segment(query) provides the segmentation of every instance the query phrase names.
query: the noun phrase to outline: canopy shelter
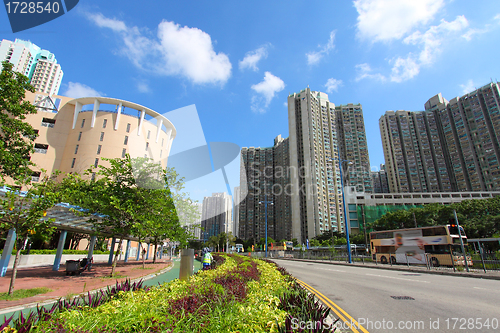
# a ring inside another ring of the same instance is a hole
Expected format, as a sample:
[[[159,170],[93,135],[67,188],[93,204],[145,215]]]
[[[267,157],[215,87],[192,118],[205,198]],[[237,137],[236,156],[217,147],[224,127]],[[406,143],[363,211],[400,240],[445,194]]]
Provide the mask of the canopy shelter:
[[[103,215],[94,214],[90,216],[74,213],[78,211],[84,212],[85,210],[77,206],[71,205],[67,203],[59,203],[47,211],[46,219],[56,219],[52,224],[57,230],[61,230],[61,234],[59,240],[53,267],[55,271],[59,270],[62,255],[67,234],[69,232],[81,233],[91,235],[91,239],[87,256],[89,259],[93,257],[93,252],[97,238],[96,234],[98,233],[95,229],[92,220],[101,219]],[[0,276],[5,276],[8,266],[15,241],[15,229],[11,229],[8,233],[0,261]],[[107,233],[99,232],[100,235],[112,237],[112,241],[108,263],[112,262],[116,240],[111,232]],[[127,240],[125,258],[126,263],[128,260],[128,255],[130,251],[130,242],[135,241],[139,242],[138,238],[129,235],[121,238]],[[5,196],[5,193],[11,190],[5,186],[0,188],[0,197]],[[140,243],[138,243],[137,259],[138,261],[140,250],[139,252]],[[19,195],[24,196],[26,192],[20,190]]]

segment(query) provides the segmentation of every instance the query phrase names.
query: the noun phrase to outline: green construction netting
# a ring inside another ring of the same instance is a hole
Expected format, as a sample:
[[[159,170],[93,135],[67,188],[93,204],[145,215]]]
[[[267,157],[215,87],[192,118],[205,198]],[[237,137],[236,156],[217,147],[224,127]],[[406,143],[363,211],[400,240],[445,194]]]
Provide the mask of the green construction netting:
[[[372,224],[386,213],[398,210],[408,210],[414,208],[420,208],[424,206],[420,205],[395,205],[373,206],[365,206],[357,205],[357,210],[358,218],[361,222],[364,214],[364,223],[360,223],[360,229],[363,230],[366,223],[366,231],[369,232],[373,231],[371,227]]]

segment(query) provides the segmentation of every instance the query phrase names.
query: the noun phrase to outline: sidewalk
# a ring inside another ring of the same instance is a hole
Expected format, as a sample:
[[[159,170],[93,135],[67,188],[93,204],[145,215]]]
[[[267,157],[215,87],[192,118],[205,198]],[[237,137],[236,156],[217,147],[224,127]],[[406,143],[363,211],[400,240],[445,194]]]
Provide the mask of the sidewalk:
[[[120,282],[129,279],[131,280],[143,278],[149,280],[144,284],[150,286],[152,282],[155,285],[178,278],[179,274],[179,262],[162,259],[158,260],[153,264],[151,259],[146,261],[145,269],[142,269],[142,261],[120,262],[117,265],[114,278],[110,278],[111,268],[107,263],[94,263],[91,271],[85,271],[80,275],[70,276],[66,276],[65,266],[61,265],[60,271],[52,271],[52,266],[23,268],[18,270],[17,277],[15,283],[15,290],[39,287],[46,287],[52,290],[51,292],[23,299],[10,301],[4,300],[0,300],[0,313],[1,317],[5,314],[35,306],[39,303],[46,304],[62,297],[70,297],[86,292],[116,284],[116,281]],[[0,292],[7,292],[9,288],[12,270],[9,270],[5,277],[0,277]],[[170,271],[169,274],[163,274],[165,271]],[[161,274],[161,278],[157,275]]]
[[[346,262],[323,260],[306,259],[284,258],[268,258],[274,261],[274,259],[285,260],[309,262],[326,264],[348,266],[362,267],[376,269],[396,270],[399,271],[414,272],[432,274],[445,275],[467,277],[500,280],[500,272],[496,271],[487,271],[486,273],[483,271],[473,271],[469,272],[463,271],[458,271],[454,272],[452,268],[440,269],[432,269],[430,270],[423,266],[412,266],[408,267],[404,265],[376,264],[371,262],[361,263],[357,262],[350,264]]]

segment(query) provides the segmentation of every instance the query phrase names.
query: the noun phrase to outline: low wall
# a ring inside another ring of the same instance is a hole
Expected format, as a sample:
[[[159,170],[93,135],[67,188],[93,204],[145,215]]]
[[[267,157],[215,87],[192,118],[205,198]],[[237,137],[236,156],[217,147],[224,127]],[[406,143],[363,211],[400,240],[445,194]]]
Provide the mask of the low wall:
[[[37,254],[33,255],[21,255],[18,268],[27,267],[53,265],[55,258],[55,254]],[[87,256],[84,254],[63,254],[61,260],[61,264],[65,264],[66,260],[77,260],[85,258]],[[109,258],[109,254],[100,254],[96,255],[93,255],[94,262],[107,262]],[[14,255],[11,255],[8,268],[12,268],[14,263],[15,257]],[[135,257],[129,257],[130,260],[135,260]]]

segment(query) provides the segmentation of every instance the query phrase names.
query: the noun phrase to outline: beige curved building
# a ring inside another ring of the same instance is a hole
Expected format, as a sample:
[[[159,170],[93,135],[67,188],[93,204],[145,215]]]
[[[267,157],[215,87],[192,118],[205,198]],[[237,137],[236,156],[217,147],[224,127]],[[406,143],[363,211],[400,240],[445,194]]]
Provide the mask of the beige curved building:
[[[49,173],[57,169],[65,173],[80,173],[90,167],[108,163],[102,158],[123,158],[128,152],[133,157],[148,157],[156,161],[160,161],[165,168],[172,142],[176,135],[176,130],[174,126],[168,119],[157,112],[138,104],[118,99],[105,97],[88,97],[75,99],[62,96],[49,96],[40,92],[34,93],[26,92],[26,99],[36,105],[38,110],[37,114],[29,115],[26,120],[37,130],[39,135],[35,142],[35,152],[30,159],[36,164],[32,181],[37,182],[42,168]]]

